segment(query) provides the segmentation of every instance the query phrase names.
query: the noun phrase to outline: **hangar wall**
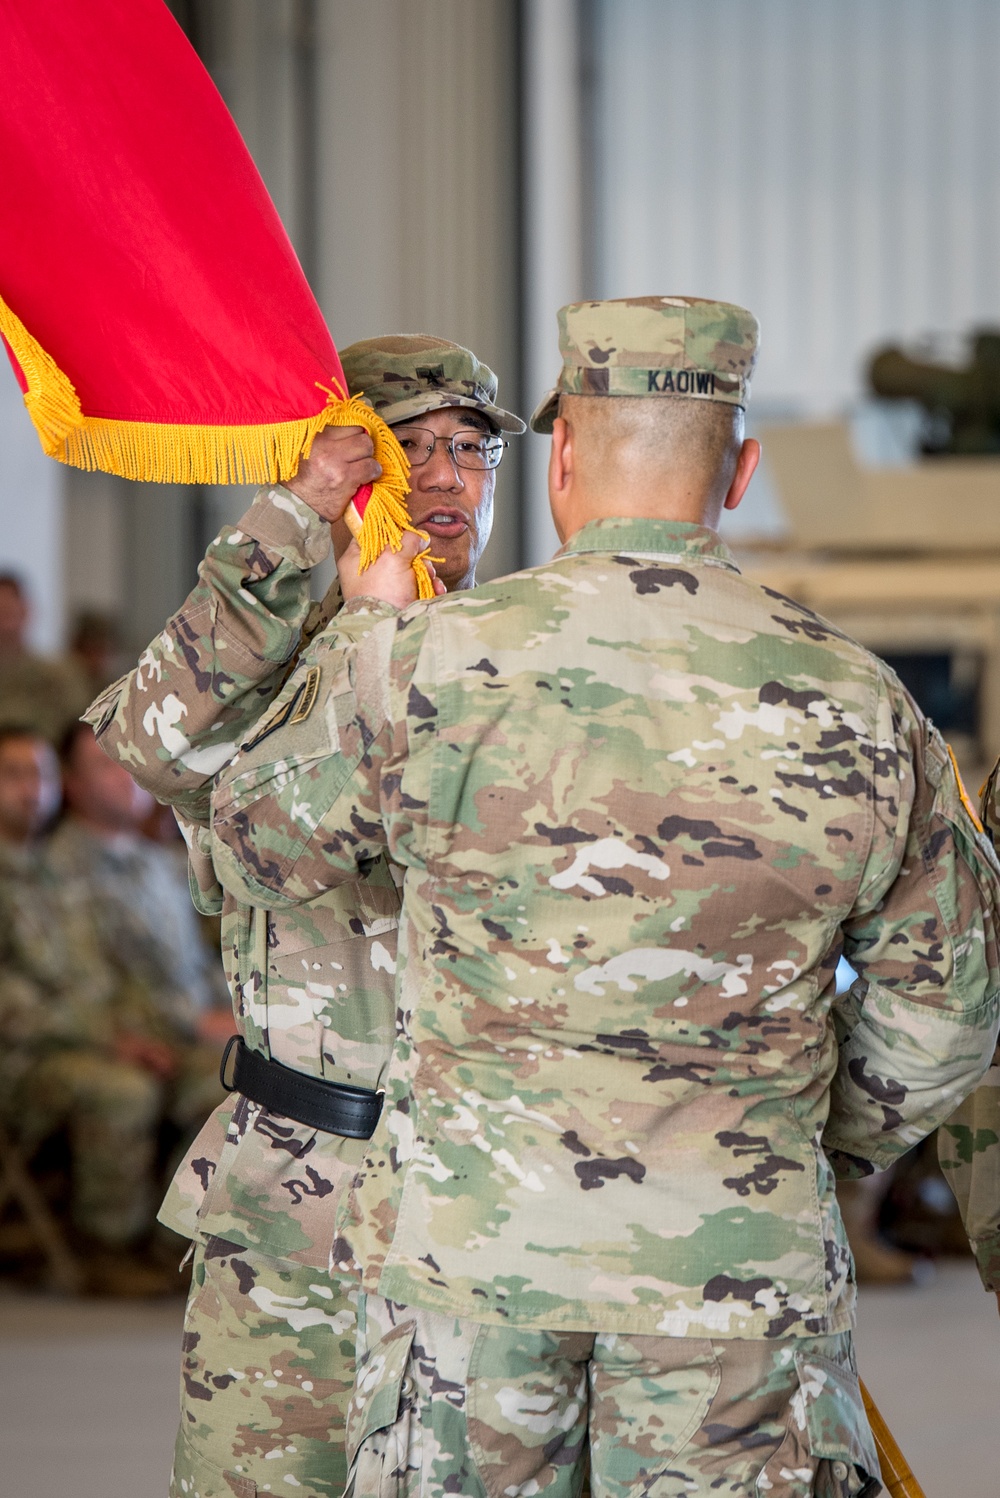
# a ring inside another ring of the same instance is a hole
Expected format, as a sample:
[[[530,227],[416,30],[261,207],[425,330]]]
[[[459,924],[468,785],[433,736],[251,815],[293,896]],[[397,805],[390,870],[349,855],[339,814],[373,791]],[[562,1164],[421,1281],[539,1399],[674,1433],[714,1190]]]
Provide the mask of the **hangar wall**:
[[[864,356],[878,340],[916,337],[931,330],[952,336],[977,320],[1000,323],[1000,113],[996,108],[996,60],[1000,47],[1000,8],[991,0],[821,0],[594,0],[591,46],[594,63],[594,291],[602,296],[666,288],[736,301],[758,312],[764,330],[754,404],[822,414],[857,398]]]

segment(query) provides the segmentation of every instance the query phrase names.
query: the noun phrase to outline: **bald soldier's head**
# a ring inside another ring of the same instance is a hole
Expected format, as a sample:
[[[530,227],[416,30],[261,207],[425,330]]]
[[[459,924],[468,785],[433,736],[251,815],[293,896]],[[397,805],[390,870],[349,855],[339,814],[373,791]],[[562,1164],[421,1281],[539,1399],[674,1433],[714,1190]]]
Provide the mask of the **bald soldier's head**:
[[[744,413],[740,407],[705,401],[561,395],[554,430],[549,472],[549,489],[554,521],[563,541],[591,520],[612,516],[645,517],[694,522],[716,528],[723,508],[733,509],[740,502],[759,459],[759,443],[744,439]]]
[[[757,350],[758,326],[751,314],[731,304],[671,296],[571,304],[558,312],[563,367],[554,389],[545,396],[530,421],[534,430],[553,433],[549,478],[550,498],[556,527],[563,541],[591,520],[613,516],[675,520],[717,526],[722,509],[737,507],[759,460],[759,443],[744,438],[744,409]]]

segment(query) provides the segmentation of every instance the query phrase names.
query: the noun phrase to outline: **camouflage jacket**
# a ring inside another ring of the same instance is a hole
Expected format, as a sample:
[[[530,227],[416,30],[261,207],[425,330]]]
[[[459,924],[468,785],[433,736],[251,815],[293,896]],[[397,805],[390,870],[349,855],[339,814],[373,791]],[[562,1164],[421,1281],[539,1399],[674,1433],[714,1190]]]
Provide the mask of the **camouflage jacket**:
[[[949,753],[886,666],[803,607],[743,579],[713,531],[649,519],[588,524],[550,564],[406,612],[355,599],[310,646],[273,710],[275,725],[310,671],[320,671],[321,688],[310,716],[246,747],[217,779],[212,844],[221,881],[244,899],[286,910],[347,878],[386,851],[405,868],[394,1049],[384,1111],[341,1217],[337,1261],[363,1265],[366,1286],[389,1298],[485,1322],[705,1337],[822,1335],[849,1326],[855,1291],[826,1148],[883,1167],[947,1116],[988,1065],[998,1028],[1000,866],[963,806]],[[861,977],[835,1006],[834,970],[844,952]]]
[[[272,914],[221,893],[206,849],[210,777],[231,755],[279,691],[303,643],[340,603],[334,589],[319,607],[309,601],[309,570],[330,551],[329,527],[288,491],[280,487],[262,491],[236,528],[225,528],[206,553],[196,588],[143,655],[134,671],[103,693],[88,714],[103,747],[160,799],[173,804],[188,842],[195,902],[204,913],[221,913],[223,954],[238,1029],[249,1046],[301,1072],[375,1088],[380,1085],[391,1042],[399,892],[387,859],[377,857],[364,875],[291,911]],[[167,1225],[188,1236],[216,1235],[276,1257],[325,1268],[329,1261],[338,1191],[352,1177],[363,1147],[230,1098],[209,1120],[177,1173],[160,1215]]]
[[[163,1022],[166,1037],[181,1039],[194,1037],[198,1012],[207,1007],[212,999],[206,951],[184,877],[170,852],[135,833],[100,837],[73,816],[64,819],[54,833],[46,853],[50,868],[64,881],[79,881],[88,891],[102,946],[147,992],[150,1006]]]
[[[979,1087],[968,1096],[938,1135],[938,1150],[941,1166],[955,1194],[985,1289],[1000,1292],[1000,1047]],[[983,787],[981,818],[996,847],[1000,849],[1000,760]]]

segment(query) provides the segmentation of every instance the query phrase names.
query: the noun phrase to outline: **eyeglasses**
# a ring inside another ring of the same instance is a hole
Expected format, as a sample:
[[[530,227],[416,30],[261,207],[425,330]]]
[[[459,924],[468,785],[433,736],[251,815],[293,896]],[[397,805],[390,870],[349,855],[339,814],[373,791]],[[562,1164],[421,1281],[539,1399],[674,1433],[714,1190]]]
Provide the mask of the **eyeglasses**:
[[[481,471],[496,469],[509,443],[500,437],[476,428],[460,430],[449,437],[439,436],[427,428],[406,426],[393,428],[394,432],[411,466],[418,467],[428,462],[439,443],[443,443],[453,462],[460,468]]]

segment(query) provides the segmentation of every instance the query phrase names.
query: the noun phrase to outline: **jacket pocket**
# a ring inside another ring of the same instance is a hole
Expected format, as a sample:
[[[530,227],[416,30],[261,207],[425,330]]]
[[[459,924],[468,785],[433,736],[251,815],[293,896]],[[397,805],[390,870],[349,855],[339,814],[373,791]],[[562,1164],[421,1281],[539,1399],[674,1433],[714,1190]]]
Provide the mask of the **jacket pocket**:
[[[857,1498],[874,1498],[882,1489],[878,1459],[855,1373],[831,1359],[803,1351],[794,1355],[799,1387],[791,1399],[788,1426],[782,1443],[758,1476],[755,1492],[763,1498]]]
[[[412,1464],[419,1466],[419,1448],[411,1454],[411,1439],[420,1437],[412,1383],[406,1375],[415,1328],[415,1321],[400,1323],[370,1349],[358,1365],[354,1390],[346,1416],[346,1453],[350,1471],[344,1498],[403,1498]]]

